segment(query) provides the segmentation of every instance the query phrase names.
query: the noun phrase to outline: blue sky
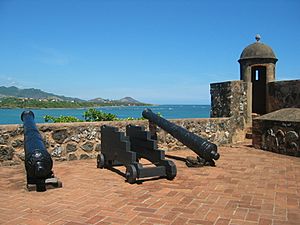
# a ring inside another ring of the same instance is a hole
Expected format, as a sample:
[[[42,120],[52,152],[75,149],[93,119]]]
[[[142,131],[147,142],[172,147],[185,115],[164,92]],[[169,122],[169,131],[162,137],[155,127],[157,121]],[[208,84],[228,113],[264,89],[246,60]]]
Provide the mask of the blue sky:
[[[113,99],[129,96],[144,102],[163,104],[210,104],[209,83],[239,79],[239,65],[237,61],[243,49],[255,41],[254,36],[259,32],[262,42],[272,47],[278,59],[276,70],[276,78],[280,80],[300,78],[300,0],[253,0],[249,1],[233,0],[220,1],[214,0],[97,0],[0,0],[0,85],[9,86],[13,85],[22,88],[38,88],[48,92],[86,99],[99,97]]]

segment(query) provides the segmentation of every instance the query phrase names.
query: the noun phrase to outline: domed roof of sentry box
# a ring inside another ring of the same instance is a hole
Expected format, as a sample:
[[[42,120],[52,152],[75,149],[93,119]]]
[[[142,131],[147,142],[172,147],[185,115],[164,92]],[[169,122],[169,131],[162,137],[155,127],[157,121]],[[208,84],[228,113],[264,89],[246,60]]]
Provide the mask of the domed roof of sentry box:
[[[241,54],[240,59],[240,60],[249,59],[275,59],[277,62],[277,59],[271,47],[268,46],[260,42],[261,37],[259,36],[261,35],[256,35],[256,42],[246,47]]]

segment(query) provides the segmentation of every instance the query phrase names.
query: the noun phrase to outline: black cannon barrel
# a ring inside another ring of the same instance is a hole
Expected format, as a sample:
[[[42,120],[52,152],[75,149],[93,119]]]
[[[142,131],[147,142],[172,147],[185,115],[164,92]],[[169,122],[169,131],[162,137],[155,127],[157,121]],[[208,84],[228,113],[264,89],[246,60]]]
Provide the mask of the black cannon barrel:
[[[42,138],[36,126],[34,119],[34,113],[31,111],[25,111],[21,114],[21,118],[23,122],[24,128],[24,139],[25,161],[25,166],[27,175],[27,179],[28,183],[36,183],[38,187],[39,182],[44,184],[45,179],[50,178],[52,174],[52,170],[53,162],[51,156],[48,152],[45,146]]]
[[[154,113],[153,113],[151,109],[145,109],[142,113],[143,117],[147,119],[151,122],[155,124],[170,134],[175,138],[195,152],[198,156],[208,161],[218,160],[220,156],[218,152],[217,151],[217,147],[215,144],[208,141],[198,136],[182,127],[179,126],[161,117]]]

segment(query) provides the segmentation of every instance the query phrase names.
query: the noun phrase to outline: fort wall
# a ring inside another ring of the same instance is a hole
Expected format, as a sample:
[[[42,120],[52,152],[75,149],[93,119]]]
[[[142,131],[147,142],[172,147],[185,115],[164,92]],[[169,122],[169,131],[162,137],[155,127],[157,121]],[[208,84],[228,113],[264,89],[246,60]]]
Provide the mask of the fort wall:
[[[44,140],[44,142],[53,159],[59,161],[95,158],[101,149],[101,135],[100,133],[102,125],[108,125],[118,127],[120,131],[125,132],[126,125],[132,124],[133,125],[144,126],[148,130],[148,120],[138,120],[134,121],[87,122],[73,123],[58,123],[36,124]],[[175,119],[170,121],[180,126],[184,127],[190,131],[219,145],[228,144],[237,141],[240,134],[236,126],[235,121],[230,118],[207,118],[205,119]],[[23,129],[23,125],[0,125],[0,165],[9,165],[18,164],[24,160]],[[183,149],[186,147],[169,134],[158,128],[157,132],[159,148],[168,151]]]

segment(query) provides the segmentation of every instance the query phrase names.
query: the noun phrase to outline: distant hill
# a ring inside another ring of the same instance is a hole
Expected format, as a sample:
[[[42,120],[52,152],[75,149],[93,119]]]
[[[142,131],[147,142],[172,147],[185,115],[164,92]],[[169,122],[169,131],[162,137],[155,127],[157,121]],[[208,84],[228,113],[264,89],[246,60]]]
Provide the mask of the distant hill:
[[[117,101],[119,101],[124,103],[128,103],[138,104],[142,103],[136,100],[131,97],[125,97],[123,98]]]
[[[88,106],[97,105],[149,105],[136,100],[131,97],[125,97],[119,100],[112,100],[100,98],[95,98],[88,101],[83,100],[78,98],[66,97],[67,96],[58,95],[42,91],[43,90],[33,88],[23,89],[18,88],[14,86],[9,87],[1,86],[0,87],[0,98],[4,99],[5,98],[31,99],[35,100],[44,101],[50,100],[52,101],[67,102],[71,102],[84,103]],[[13,100],[8,100],[11,101]]]
[[[132,98],[133,97],[124,97],[124,98],[117,100],[112,100],[100,98],[97,98],[89,100],[89,102],[102,103],[114,103],[130,105],[131,104],[135,104],[139,105],[140,104],[145,104],[141,102]]]
[[[98,97],[99,98],[95,98],[88,101],[90,102],[101,103],[106,103],[111,101],[109,99],[105,99]]]
[[[14,86],[9,87],[1,86],[0,87],[0,98],[9,97],[25,98],[42,99],[54,99],[62,101],[76,101],[80,102],[85,100],[83,100],[78,98],[67,97],[59,95],[56,95],[51,93],[45,92],[39,89],[32,88],[26,89],[20,89]]]

